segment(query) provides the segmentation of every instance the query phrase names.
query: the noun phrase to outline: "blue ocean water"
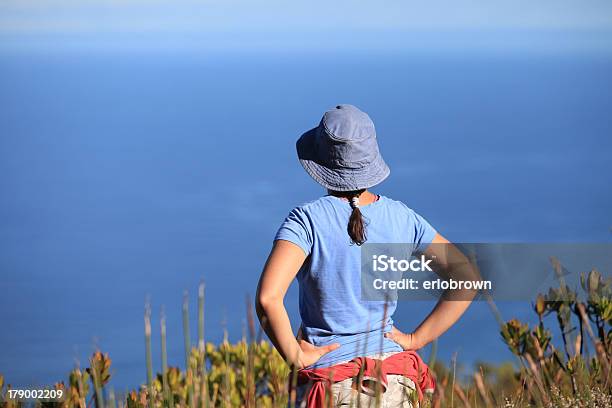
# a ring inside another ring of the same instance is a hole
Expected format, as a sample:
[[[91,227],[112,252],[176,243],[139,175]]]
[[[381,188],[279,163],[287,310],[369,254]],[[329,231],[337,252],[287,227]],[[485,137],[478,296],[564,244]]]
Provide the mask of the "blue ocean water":
[[[183,366],[180,312],[183,290],[189,289],[194,312],[197,283],[204,279],[207,288],[206,331],[209,341],[221,341],[225,329],[234,341],[244,334],[247,296],[252,296],[276,228],[292,207],[324,193],[302,170],[295,157],[294,143],[301,132],[316,124],[324,110],[339,103],[352,103],[369,112],[376,124],[382,151],[392,170],[391,177],[374,191],[405,202],[428,219],[445,237],[458,242],[611,242],[612,217],[612,56],[577,54],[391,54],[293,54],[66,53],[62,54],[0,54],[0,309],[0,372],[15,386],[43,385],[64,379],[77,360],[84,362],[97,346],[113,359],[113,384],[118,391],[145,381],[143,314],[144,299],[150,295],[155,322],[163,304],[167,313],[170,364]],[[457,351],[459,361],[469,365],[478,360],[498,362],[512,359],[497,331],[495,320],[486,305],[478,304],[439,341],[439,358],[446,361]],[[432,304],[418,302],[401,304],[395,317],[399,327],[409,331],[425,316]],[[529,303],[499,303],[503,317],[530,318]],[[286,303],[297,327],[297,292],[293,286]],[[155,369],[160,369],[158,336],[153,339]]]

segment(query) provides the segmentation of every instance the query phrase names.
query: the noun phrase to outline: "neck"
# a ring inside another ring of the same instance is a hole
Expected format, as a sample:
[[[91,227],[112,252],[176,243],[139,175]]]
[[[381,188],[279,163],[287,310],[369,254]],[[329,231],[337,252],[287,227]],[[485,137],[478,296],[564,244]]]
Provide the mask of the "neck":
[[[342,192],[328,190],[328,194],[342,199],[348,201],[353,197],[357,196],[359,199],[360,206],[367,205],[377,200],[378,196],[367,190],[358,191]]]

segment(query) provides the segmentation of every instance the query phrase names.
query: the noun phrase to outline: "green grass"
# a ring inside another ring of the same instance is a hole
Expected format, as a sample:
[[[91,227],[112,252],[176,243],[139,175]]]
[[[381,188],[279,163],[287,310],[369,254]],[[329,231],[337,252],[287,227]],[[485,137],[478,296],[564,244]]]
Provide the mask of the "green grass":
[[[580,293],[573,292],[561,279],[559,286],[538,297],[533,305],[540,322],[534,327],[514,319],[506,322],[498,315],[501,338],[517,358],[517,364],[508,363],[496,366],[480,362],[469,374],[457,369],[456,360],[448,367],[435,358],[435,351],[429,358],[438,383],[435,393],[422,404],[427,407],[612,407],[611,355],[612,347],[612,282],[603,278],[596,270],[582,276]],[[256,333],[252,310],[247,306],[248,338],[234,344],[224,341],[220,344],[204,343],[204,284],[198,290],[198,342],[193,346],[190,336],[188,298],[186,293],[183,305],[183,335],[185,343],[185,370],[168,365],[166,347],[166,319],[162,311],[160,323],[162,373],[153,374],[152,327],[150,305],[145,305],[144,324],[147,383],[123,395],[116,394],[109,386],[111,361],[108,355],[98,351],[93,354],[86,369],[76,368],[70,372],[67,382],[59,382],[50,387],[65,391],[62,402],[36,402],[40,406],[113,408],[131,407],[286,407],[294,396],[289,393],[289,384],[295,375],[269,343],[260,339]],[[11,388],[0,374],[0,403],[7,408],[23,406],[23,402],[8,399],[8,392]],[[562,334],[556,343],[542,318],[548,315],[554,316]]]

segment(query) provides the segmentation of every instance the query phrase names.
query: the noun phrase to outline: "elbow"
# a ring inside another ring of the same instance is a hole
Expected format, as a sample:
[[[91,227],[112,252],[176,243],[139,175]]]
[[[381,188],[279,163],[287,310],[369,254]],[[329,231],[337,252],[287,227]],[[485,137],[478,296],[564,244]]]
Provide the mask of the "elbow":
[[[282,305],[282,299],[275,295],[271,294],[262,293],[258,293],[256,300],[256,310],[259,317],[265,316],[271,309],[278,307],[278,305]]]
[[[282,301],[278,296],[267,294],[258,294],[256,302],[257,302],[257,306],[265,310],[270,308]]]

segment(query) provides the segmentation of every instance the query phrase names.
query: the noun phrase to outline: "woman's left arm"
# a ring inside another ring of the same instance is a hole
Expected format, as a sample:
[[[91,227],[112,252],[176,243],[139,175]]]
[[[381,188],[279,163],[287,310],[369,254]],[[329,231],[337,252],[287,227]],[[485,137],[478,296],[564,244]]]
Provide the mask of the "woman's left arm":
[[[459,291],[446,291],[431,312],[417,328],[413,333],[403,333],[395,328],[385,336],[397,342],[405,350],[416,350],[423,347],[440,336],[454,324],[470,305],[477,292],[472,290],[463,290]],[[440,234],[436,234],[431,244],[425,252],[428,259],[432,259],[436,267],[436,271],[445,277],[453,277],[462,280],[480,280],[479,275],[465,256],[452,244]]]
[[[258,284],[256,299],[256,311],[262,327],[283,358],[290,364],[302,368],[311,365],[327,353],[339,347],[339,345],[335,344],[322,347],[316,347],[302,340],[298,342],[293,333],[289,317],[284,304],[284,298],[290,284],[295,277],[306,258],[304,251],[297,245],[291,242],[283,240],[276,240],[266,263]]]

